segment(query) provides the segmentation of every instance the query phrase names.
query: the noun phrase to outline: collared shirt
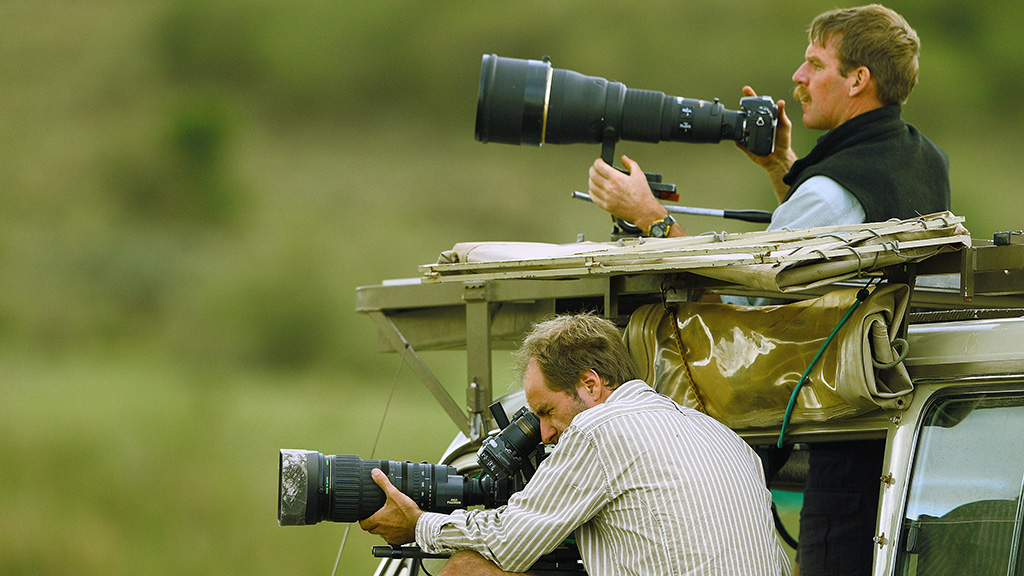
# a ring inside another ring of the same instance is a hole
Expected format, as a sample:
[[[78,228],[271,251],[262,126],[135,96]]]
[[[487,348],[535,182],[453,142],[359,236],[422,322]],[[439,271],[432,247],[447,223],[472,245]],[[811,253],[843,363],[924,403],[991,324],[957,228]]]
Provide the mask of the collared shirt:
[[[507,571],[522,571],[574,533],[589,576],[669,574],[771,576],[789,573],[789,563],[776,536],[760,461],[748,445],[727,427],[699,412],[682,407],[637,379],[620,385],[604,403],[581,412],[560,436],[556,447],[524,489],[512,496],[506,506],[493,510],[456,511],[449,515],[424,512],[416,526],[416,541],[426,552],[443,553],[467,549],[479,552]]]

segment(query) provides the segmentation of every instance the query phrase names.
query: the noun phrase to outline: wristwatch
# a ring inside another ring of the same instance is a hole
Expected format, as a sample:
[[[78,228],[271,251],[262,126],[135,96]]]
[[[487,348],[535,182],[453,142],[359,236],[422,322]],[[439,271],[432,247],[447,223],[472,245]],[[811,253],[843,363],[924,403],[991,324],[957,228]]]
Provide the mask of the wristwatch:
[[[663,238],[668,237],[671,227],[677,223],[671,215],[666,215],[665,218],[655,221],[650,227],[648,234],[650,237]]]

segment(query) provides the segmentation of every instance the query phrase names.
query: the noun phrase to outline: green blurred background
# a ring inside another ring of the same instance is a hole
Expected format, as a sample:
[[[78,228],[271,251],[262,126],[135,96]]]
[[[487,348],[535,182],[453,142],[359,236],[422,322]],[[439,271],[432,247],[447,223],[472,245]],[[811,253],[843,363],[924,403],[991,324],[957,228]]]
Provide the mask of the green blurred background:
[[[718,99],[735,109],[744,83],[764,94],[789,98],[792,73],[802,60],[810,18],[835,4],[809,1],[567,2],[178,0],[0,0],[0,574],[330,574],[345,525],[282,529],[276,525],[277,450],[299,448],[400,460],[437,460],[457,430],[395,355],[377,355],[373,322],[354,312],[355,287],[408,276],[459,240],[607,240],[611,222],[599,208],[567,198],[573,189],[585,190],[587,168],[600,151],[598,146],[518,147],[474,142],[473,129],[481,57],[485,52],[526,59],[550,55],[555,66],[689,98]],[[977,238],[1022,226],[1020,135],[1024,132],[1024,15],[1016,1],[893,1],[923,37],[921,81],[904,115],[944,148],[952,158],[953,206]],[[617,148],[677,185],[686,205],[772,209],[768,180],[731,145],[622,143]],[[367,573],[375,563],[368,550],[377,540],[353,529],[340,561],[340,574]],[[456,353],[426,356],[456,398],[462,398],[464,369]],[[755,225],[693,217],[681,219],[689,231],[757,229]],[[808,152],[818,134],[805,131],[794,114],[797,153]],[[495,375],[498,392],[516,385],[502,369]]]

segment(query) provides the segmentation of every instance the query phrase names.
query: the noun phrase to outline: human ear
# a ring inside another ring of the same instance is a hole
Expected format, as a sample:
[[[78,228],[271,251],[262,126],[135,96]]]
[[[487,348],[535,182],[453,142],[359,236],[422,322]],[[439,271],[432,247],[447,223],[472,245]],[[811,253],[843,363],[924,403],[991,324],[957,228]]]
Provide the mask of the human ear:
[[[580,396],[589,399],[594,399],[600,395],[601,383],[600,377],[592,368],[581,372],[577,390]]]
[[[577,393],[587,406],[593,406],[601,403],[605,401],[610,393],[607,382],[592,369],[590,369],[581,373],[579,382],[577,388]]]
[[[865,66],[860,66],[851,73],[853,76],[853,82],[850,88],[850,96],[855,96],[867,89],[868,85],[872,78],[870,70]]]

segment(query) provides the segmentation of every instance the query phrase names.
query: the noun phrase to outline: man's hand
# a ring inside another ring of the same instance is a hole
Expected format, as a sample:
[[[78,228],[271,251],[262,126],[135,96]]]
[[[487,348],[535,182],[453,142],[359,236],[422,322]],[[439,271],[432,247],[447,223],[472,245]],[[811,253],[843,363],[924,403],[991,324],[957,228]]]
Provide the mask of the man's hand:
[[[646,232],[655,221],[665,218],[668,212],[653,194],[645,176],[637,163],[623,154],[622,162],[630,174],[624,174],[608,164],[599,157],[589,170],[589,190],[592,201],[616,217],[636,225]]]
[[[394,545],[406,544],[415,540],[415,529],[418,519],[423,512],[413,500],[393,486],[386,474],[376,468],[371,471],[371,475],[376,484],[383,490],[386,496],[386,501],[384,506],[368,518],[360,521],[360,527],[367,532],[381,536],[388,543]]]
[[[791,140],[792,124],[785,112],[785,101],[781,99],[777,103],[779,116],[775,136],[775,147],[773,152],[767,156],[757,156],[749,152],[746,147],[737,142],[737,146],[746,153],[748,157],[767,171],[771,180],[779,202],[783,201],[790,187],[782,182],[782,178],[787,174],[797,158],[791,147]],[[749,86],[744,86],[742,91],[744,97],[752,97],[757,96],[756,92]]]

